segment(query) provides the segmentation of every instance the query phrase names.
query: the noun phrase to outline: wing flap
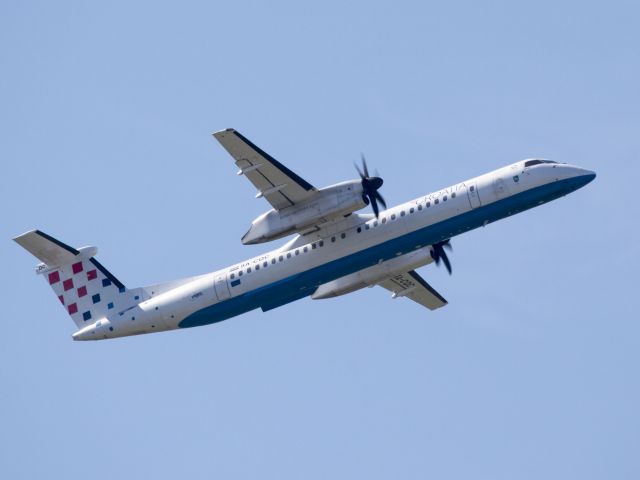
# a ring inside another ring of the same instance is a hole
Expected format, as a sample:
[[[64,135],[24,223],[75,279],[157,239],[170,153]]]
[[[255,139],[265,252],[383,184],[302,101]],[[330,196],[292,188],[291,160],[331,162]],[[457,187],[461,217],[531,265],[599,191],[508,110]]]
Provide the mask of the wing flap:
[[[431,310],[434,310],[445,306],[448,302],[415,271],[411,270],[412,271],[404,272],[388,277],[377,284],[392,292],[394,298],[401,297],[406,297],[423,306]]]
[[[317,192],[316,188],[276,160],[234,129],[229,129],[212,134],[235,160],[236,165],[240,169],[238,173],[247,177],[258,191],[256,198],[264,197],[275,209],[279,210],[304,201]]]

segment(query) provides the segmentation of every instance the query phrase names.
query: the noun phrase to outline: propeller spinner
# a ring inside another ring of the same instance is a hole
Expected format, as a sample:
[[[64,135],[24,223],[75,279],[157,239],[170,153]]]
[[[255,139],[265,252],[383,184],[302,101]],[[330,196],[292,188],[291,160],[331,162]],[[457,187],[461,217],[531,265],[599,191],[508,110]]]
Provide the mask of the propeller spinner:
[[[364,154],[361,154],[362,166],[363,166],[362,171],[358,165],[354,163],[356,169],[360,176],[363,189],[363,199],[366,204],[371,204],[373,211],[377,219],[379,216],[378,200],[385,209],[387,206],[385,200],[378,191],[383,184],[383,179],[377,176],[370,176]]]

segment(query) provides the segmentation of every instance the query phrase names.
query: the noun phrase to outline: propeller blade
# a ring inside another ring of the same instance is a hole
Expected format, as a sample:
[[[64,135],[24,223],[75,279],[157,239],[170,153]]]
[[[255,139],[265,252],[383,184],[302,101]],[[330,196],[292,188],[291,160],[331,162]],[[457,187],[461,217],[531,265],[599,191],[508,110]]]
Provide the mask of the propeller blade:
[[[364,174],[361,170],[357,163],[355,162],[354,161],[354,165],[357,171],[360,176],[361,179],[363,179],[365,178]]]
[[[445,251],[445,247],[449,250],[453,250],[449,239],[432,245],[432,250],[431,255],[435,262],[437,266],[439,266],[441,259],[444,264],[447,270],[450,275],[452,274],[452,268],[451,263]]]
[[[376,218],[379,218],[379,209],[376,198],[375,196],[370,196],[371,204],[372,207]]]
[[[380,202],[384,207],[386,210],[387,206],[387,205],[384,199],[380,193],[376,190],[374,194],[375,196]]]
[[[442,249],[442,259],[445,266],[447,270],[450,275],[452,274],[452,269],[451,264],[446,253]]]
[[[363,153],[361,153],[361,158],[363,166],[364,172],[365,177],[369,177],[369,174],[367,165],[365,157]]]

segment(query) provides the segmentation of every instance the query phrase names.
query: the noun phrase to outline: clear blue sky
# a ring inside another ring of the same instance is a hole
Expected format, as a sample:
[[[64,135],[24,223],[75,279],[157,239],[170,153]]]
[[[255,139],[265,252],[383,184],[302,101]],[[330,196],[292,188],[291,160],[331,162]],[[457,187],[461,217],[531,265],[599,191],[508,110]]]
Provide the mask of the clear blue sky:
[[[640,478],[640,330],[636,305],[640,249],[637,183],[640,146],[640,35],[638,2],[290,2],[7,2],[0,7],[0,186],[3,313],[0,346],[0,477],[5,478],[199,478],[626,479]],[[304,300],[270,312],[256,311],[214,326],[98,343],[72,343],[74,326],[44,282],[32,272],[36,261],[9,239],[37,227],[75,246],[98,245],[100,261],[131,287],[210,271],[271,248],[239,244],[251,220],[267,208],[209,133],[229,126],[237,129],[316,186],[356,177],[352,164],[363,150],[385,180],[382,192],[391,205],[529,156],[541,156],[597,170],[597,181],[566,198],[454,239],[453,277],[434,267],[421,272],[451,303],[434,313],[375,288],[334,300]]]

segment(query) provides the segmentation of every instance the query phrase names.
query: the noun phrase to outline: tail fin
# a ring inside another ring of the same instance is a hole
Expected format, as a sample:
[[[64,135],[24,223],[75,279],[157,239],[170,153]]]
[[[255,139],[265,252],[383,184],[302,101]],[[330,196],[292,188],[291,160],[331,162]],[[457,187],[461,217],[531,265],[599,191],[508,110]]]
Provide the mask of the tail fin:
[[[43,262],[36,266],[36,273],[43,275],[77,326],[82,328],[89,323],[112,314],[118,309],[131,304],[133,299],[124,285],[93,257],[97,254],[97,247],[85,247],[76,249],[38,230],[33,230],[14,238],[16,242]],[[136,304],[140,298],[136,296]]]

